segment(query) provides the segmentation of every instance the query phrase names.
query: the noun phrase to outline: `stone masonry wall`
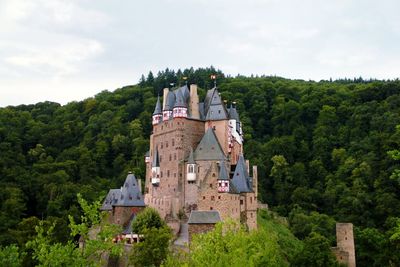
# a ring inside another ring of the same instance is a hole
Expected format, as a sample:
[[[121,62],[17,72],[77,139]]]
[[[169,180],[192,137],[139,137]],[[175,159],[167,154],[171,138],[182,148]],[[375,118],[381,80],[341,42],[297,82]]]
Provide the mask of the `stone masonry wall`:
[[[210,231],[214,229],[215,225],[216,224],[189,224],[188,227],[189,239],[189,243],[190,243],[194,234],[196,234],[205,233]]]

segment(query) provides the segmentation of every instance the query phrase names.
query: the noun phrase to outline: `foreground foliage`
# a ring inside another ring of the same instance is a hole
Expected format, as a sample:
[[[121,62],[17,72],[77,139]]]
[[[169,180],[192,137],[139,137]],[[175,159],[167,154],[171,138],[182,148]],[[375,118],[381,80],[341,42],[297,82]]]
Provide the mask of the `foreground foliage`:
[[[400,134],[395,127],[400,124],[400,80],[385,81],[354,79],[315,82],[264,76],[260,77],[225,77],[221,71],[209,68],[195,70],[191,68],[181,71],[166,70],[157,74],[150,73],[142,78],[139,84],[118,89],[113,92],[104,91],[90,98],[62,106],[56,103],[47,102],[0,109],[0,246],[17,244],[23,252],[31,253],[30,249],[25,249],[24,244],[32,238],[38,219],[45,219],[48,225],[56,224],[52,242],[65,244],[69,238],[68,215],[79,221],[81,212],[76,196],[79,192],[90,202],[121,184],[130,169],[138,177],[144,177],[145,168],[143,157],[149,146],[148,138],[151,131],[151,117],[157,96],[162,88],[172,82],[179,84],[186,75],[189,83],[198,83],[200,98],[204,97],[206,89],[211,88],[210,73],[217,74],[219,87],[223,100],[236,101],[245,134],[245,156],[259,168],[259,198],[282,216],[288,217],[291,228],[300,239],[306,238],[314,231],[334,242],[334,233],[331,228],[331,221],[352,222],[356,228],[356,254],[365,256],[357,257],[358,265],[386,266],[400,264],[392,252],[398,245],[396,235],[396,221],[400,216],[400,200],[399,163]],[[382,246],[375,246],[371,240],[384,240]]]

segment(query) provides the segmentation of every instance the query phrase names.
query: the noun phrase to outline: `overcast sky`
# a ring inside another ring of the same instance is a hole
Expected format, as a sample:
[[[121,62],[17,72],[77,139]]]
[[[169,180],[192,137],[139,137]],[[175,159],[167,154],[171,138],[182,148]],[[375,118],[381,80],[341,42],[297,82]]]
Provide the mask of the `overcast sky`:
[[[140,1],[104,0],[0,0],[0,106],[35,103],[48,100],[64,104],[74,100],[83,100],[105,89],[112,90],[127,85],[136,84],[143,73],[154,72],[167,68],[206,67],[212,65],[228,74],[262,74],[313,80],[361,76],[365,78],[392,79],[400,77],[400,0],[336,0],[332,1],[292,0],[191,0]]]

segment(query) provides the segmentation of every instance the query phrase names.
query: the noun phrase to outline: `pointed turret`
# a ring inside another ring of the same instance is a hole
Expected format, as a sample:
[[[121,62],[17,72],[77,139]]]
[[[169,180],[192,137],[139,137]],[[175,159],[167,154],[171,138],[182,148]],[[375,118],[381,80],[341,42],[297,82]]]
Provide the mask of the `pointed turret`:
[[[187,117],[187,106],[186,102],[184,98],[186,97],[182,94],[186,92],[184,90],[183,93],[181,89],[177,89],[175,92],[175,103],[173,109],[173,116],[174,118],[179,117]]]
[[[160,182],[160,164],[159,160],[158,149],[156,148],[154,152],[153,157],[151,169],[152,169],[152,176],[151,180],[153,185],[157,186]]]
[[[188,182],[192,182],[196,181],[196,163],[194,160],[194,156],[192,146],[190,149],[190,152],[187,163],[187,180]]]
[[[244,143],[243,142],[242,132],[241,128],[241,124],[239,118],[238,112],[237,111],[235,102],[231,103],[228,114],[229,118],[229,125],[231,129],[231,134],[234,139],[240,144]]]
[[[166,98],[165,105],[163,111],[163,121],[165,121],[169,120],[172,116],[172,111],[175,104],[175,93],[171,91],[168,91],[167,95],[166,93]]]
[[[228,173],[226,168],[226,164],[224,159],[219,162],[219,168],[218,183],[218,192],[220,193],[229,192],[229,182],[230,184]]]
[[[152,120],[152,124],[155,125],[162,121],[162,112],[161,107],[160,98],[158,95],[154,112],[153,113]]]
[[[240,155],[233,175],[232,182],[235,188],[238,193],[245,193],[252,192],[252,187],[250,183],[251,178],[249,177],[245,161],[243,155]]]

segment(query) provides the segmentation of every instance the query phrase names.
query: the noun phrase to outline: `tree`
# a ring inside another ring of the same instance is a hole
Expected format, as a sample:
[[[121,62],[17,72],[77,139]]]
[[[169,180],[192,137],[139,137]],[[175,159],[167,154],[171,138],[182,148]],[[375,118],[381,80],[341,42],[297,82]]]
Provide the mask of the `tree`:
[[[0,247],[0,265],[2,266],[13,267],[17,267],[22,266],[23,257],[25,256],[25,253],[21,253],[16,245],[9,245],[11,246],[3,247],[5,248]]]
[[[339,265],[330,249],[330,243],[328,239],[317,233],[313,232],[304,240],[304,246],[303,250],[298,253],[294,260],[293,265],[296,266],[302,267],[302,266],[306,267],[335,266],[339,266]]]
[[[242,226],[236,222],[230,221],[216,224],[215,229],[207,233],[195,235],[190,245],[190,254],[181,256],[180,260],[176,258],[169,258],[165,266],[176,266],[178,261],[180,266],[288,266],[288,262],[286,262],[278,243],[277,236],[273,233],[268,233],[263,230],[253,231],[249,233]]]
[[[169,241],[171,240],[172,236],[171,230],[161,218],[156,210],[148,207],[138,214],[132,224],[132,232],[135,233],[140,234],[142,237],[141,241],[133,246],[131,254],[129,258],[131,263],[135,266],[159,266],[167,258],[169,251]]]

